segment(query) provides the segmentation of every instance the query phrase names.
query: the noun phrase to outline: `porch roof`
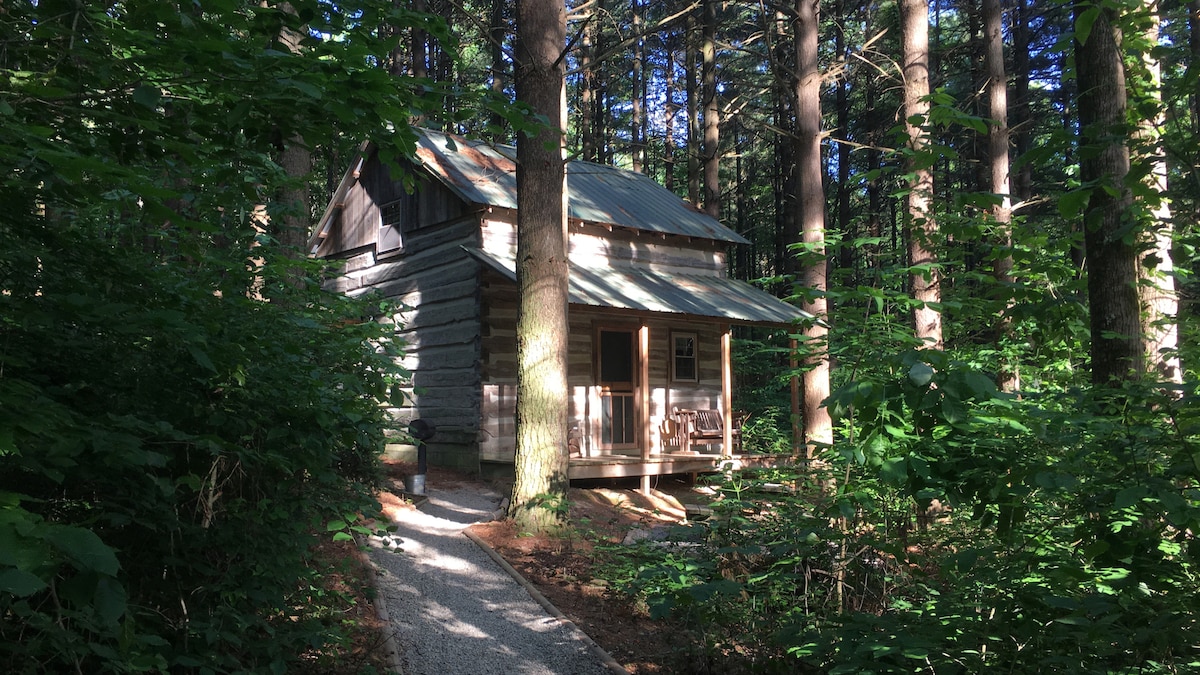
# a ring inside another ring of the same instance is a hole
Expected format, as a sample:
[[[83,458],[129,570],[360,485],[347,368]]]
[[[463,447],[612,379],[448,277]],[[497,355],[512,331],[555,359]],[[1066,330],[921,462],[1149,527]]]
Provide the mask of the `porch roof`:
[[[724,277],[686,274],[621,267],[588,268],[572,263],[570,269],[570,303],[585,306],[686,315],[740,323],[778,326],[813,317],[809,314],[745,282]],[[516,282],[515,260],[504,258],[477,248],[462,247],[471,255],[512,282]]]

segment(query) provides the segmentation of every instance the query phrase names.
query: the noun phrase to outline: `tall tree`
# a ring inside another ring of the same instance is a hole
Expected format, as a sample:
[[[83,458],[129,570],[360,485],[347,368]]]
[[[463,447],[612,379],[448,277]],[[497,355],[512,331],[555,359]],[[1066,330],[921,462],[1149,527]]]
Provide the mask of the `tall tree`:
[[[990,215],[996,229],[994,238],[1001,248],[993,263],[993,273],[1001,289],[1009,288],[1015,281],[1013,274],[1010,179],[1007,77],[1004,60],[1002,10],[1000,0],[983,0],[984,64],[987,80],[988,115],[990,119],[987,138],[988,144],[989,191],[995,195],[996,201],[992,207]],[[1015,363],[1006,361],[999,368],[999,387],[1005,391],[1015,391],[1020,387],[1019,371]],[[1004,338],[1012,333],[1011,302],[1001,318],[997,338]]]
[[[795,197],[802,233],[801,264],[797,280],[804,289],[802,308],[815,317],[804,329],[806,355],[802,380],[802,415],[807,452],[814,453],[814,444],[832,444],[832,420],[824,402],[830,391],[826,287],[827,283],[827,260],[825,250],[825,207],[821,153],[821,75],[818,65],[818,0],[796,0],[795,43],[797,71],[795,87],[795,111],[796,119],[795,156],[796,165]]]
[[[699,108],[700,94],[696,66],[698,58],[696,10],[688,11],[685,38],[685,79],[688,151],[687,149],[687,180],[689,201],[698,206],[700,205],[700,158],[701,134]]]
[[[1137,131],[1139,163],[1149,169],[1142,180],[1146,185],[1145,198],[1147,202],[1144,242],[1138,270],[1142,278],[1138,286],[1143,313],[1143,329],[1149,362],[1158,377],[1166,381],[1182,384],[1182,370],[1178,353],[1178,325],[1176,319],[1179,307],[1178,297],[1174,287],[1173,230],[1170,205],[1167,198],[1168,176],[1166,157],[1161,135],[1165,120],[1162,97],[1161,66],[1153,50],[1159,44],[1160,24],[1158,0],[1150,0],[1144,8],[1147,14],[1141,49],[1142,57],[1139,86],[1133,89],[1139,96],[1139,109],[1152,111],[1142,116]]]
[[[703,153],[704,210],[709,216],[719,219],[721,214],[720,157],[719,140],[720,116],[717,87],[716,62],[717,0],[703,0],[703,39],[701,48],[704,134]]]
[[[1125,182],[1130,168],[1126,114],[1126,81],[1117,11],[1113,7],[1077,0],[1074,6],[1077,26],[1075,47],[1080,131],[1080,179],[1091,194],[1083,218],[1091,335],[1092,379],[1097,385],[1125,379],[1143,372],[1144,356],[1137,286],[1137,248],[1129,234],[1132,194]]]
[[[517,342],[516,478],[508,513],[524,531],[552,532],[561,526],[568,485],[567,415],[567,336],[568,274],[564,143],[565,125],[564,52],[566,41],[566,8],[562,0],[518,0],[515,69],[517,98],[552,124],[521,133],[517,143],[517,191],[518,195],[517,268],[519,295]]]
[[[928,123],[930,86],[929,15],[928,0],[900,0],[902,65],[905,126],[907,137],[907,151],[906,172],[909,176],[907,202],[909,263],[914,269],[911,275],[912,293],[917,302],[913,314],[916,336],[926,348],[941,349],[943,345],[941,313],[934,305],[940,302],[940,272],[934,246],[937,227],[932,205],[934,190],[932,163],[928,152],[929,138],[925,127]]]

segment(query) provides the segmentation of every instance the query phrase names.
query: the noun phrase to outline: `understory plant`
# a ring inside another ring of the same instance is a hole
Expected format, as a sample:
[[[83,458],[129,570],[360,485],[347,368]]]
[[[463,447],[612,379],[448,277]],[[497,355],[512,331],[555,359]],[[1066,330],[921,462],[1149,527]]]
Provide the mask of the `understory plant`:
[[[1200,669],[1200,640],[1194,614],[1200,600],[1196,566],[1200,523],[1200,451],[1194,391],[1141,382],[1115,390],[1070,390],[1018,399],[998,393],[983,374],[936,353],[911,352],[834,393],[829,402],[850,441],[839,443],[813,463],[792,473],[730,473],[716,483],[722,497],[687,546],[645,546],[615,562],[610,576],[657,615],[670,616],[692,629],[694,649],[719,671],[857,673],[954,672],[1175,673]]]

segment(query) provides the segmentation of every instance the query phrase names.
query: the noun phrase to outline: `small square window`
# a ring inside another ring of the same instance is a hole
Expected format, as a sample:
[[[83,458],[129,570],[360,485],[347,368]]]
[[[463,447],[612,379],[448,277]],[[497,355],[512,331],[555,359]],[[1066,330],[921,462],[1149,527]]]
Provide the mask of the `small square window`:
[[[415,201],[412,195],[404,195],[399,199],[380,206],[380,226],[376,246],[377,254],[401,249],[403,244],[401,230],[415,215]]]
[[[672,380],[693,382],[698,381],[697,335],[693,333],[671,333],[672,353]]]

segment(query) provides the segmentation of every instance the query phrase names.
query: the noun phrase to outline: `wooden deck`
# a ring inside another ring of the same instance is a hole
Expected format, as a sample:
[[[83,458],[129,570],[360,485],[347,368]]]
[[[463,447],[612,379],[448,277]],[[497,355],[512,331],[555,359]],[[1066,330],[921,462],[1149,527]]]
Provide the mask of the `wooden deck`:
[[[605,478],[712,472],[730,469],[734,470],[755,467],[769,467],[787,463],[793,459],[791,455],[736,455],[724,458],[718,454],[667,453],[654,455],[648,458],[637,456],[612,455],[597,457],[575,457],[570,459],[568,475],[570,479]]]

